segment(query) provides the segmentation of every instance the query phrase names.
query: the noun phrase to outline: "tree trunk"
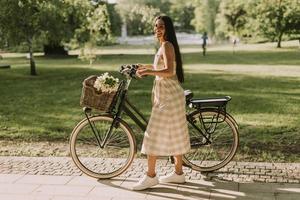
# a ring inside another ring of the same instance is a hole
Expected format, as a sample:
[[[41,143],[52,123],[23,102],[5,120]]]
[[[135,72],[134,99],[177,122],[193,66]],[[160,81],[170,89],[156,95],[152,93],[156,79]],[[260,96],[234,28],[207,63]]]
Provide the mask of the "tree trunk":
[[[280,32],[279,36],[278,37],[277,48],[281,48],[281,42],[283,34],[283,32]]]
[[[30,67],[30,75],[34,75],[33,76],[37,75],[36,71],[36,67],[34,58],[32,45],[32,41],[30,38],[28,42],[29,47],[29,51]]]

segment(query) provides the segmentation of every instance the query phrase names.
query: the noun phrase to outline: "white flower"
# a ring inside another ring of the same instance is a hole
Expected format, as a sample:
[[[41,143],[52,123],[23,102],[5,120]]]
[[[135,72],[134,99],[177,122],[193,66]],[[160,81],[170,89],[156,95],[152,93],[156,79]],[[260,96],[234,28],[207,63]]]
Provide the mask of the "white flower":
[[[119,83],[119,79],[112,76],[110,76],[107,72],[103,74],[102,75],[97,77],[96,81],[94,82],[94,86],[98,91],[105,92],[109,92],[109,93],[117,91]]]

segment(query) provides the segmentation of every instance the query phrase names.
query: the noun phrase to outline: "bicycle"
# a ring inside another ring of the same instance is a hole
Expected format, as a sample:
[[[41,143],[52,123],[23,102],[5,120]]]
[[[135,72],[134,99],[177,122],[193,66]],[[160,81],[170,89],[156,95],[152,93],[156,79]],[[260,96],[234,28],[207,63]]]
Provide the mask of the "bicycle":
[[[92,109],[88,108],[84,108],[85,118],[76,125],[71,134],[70,141],[70,148],[71,156],[76,166],[84,173],[89,176],[100,179],[112,178],[121,174],[130,166],[137,152],[137,146],[134,132],[128,124],[123,118],[122,114],[125,114],[131,118],[140,129],[144,132],[147,126],[147,120],[139,110],[128,100],[127,95],[132,78],[135,78],[135,74],[137,69],[137,65],[121,66],[120,73],[127,78],[121,81],[116,95],[110,110],[106,113],[102,114],[92,114]],[[205,172],[213,171],[222,168],[232,160],[238,148],[239,140],[238,125],[232,116],[226,112],[226,105],[232,98],[228,96],[219,98],[199,99],[194,99],[191,91],[185,90],[187,110],[186,116],[189,127],[191,150],[183,156],[183,161],[184,165],[194,170]]]

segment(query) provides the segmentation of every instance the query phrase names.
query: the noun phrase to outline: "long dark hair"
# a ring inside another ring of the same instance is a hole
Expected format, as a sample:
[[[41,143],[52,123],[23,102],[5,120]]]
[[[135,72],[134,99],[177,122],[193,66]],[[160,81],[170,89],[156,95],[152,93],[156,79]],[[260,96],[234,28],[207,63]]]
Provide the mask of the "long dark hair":
[[[158,16],[157,18],[156,16],[155,22],[159,19],[160,19],[164,22],[165,28],[165,34],[164,36],[166,41],[168,41],[172,43],[174,47],[175,53],[176,67],[176,71],[177,77],[179,82],[182,83],[184,82],[184,74],[182,65],[182,61],[180,52],[179,47],[176,36],[172,20],[170,17],[166,16]]]

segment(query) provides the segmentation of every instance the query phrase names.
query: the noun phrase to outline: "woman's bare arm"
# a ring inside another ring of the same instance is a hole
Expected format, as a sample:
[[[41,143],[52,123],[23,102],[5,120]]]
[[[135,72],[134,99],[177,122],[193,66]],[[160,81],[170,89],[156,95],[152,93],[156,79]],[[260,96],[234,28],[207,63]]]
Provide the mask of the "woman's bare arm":
[[[150,75],[164,77],[172,77],[174,74],[174,67],[175,53],[173,45],[169,42],[165,42],[162,46],[163,57],[164,63],[165,68],[156,70],[150,68],[138,70],[140,71],[138,72],[141,76],[146,75]]]
[[[139,69],[143,69],[141,68],[146,69],[153,69],[154,68],[153,65],[147,64],[146,65],[142,64],[137,64],[139,65]]]

